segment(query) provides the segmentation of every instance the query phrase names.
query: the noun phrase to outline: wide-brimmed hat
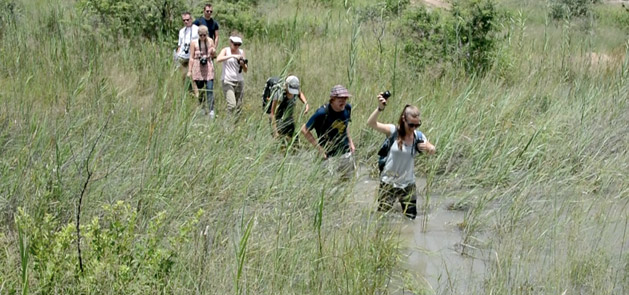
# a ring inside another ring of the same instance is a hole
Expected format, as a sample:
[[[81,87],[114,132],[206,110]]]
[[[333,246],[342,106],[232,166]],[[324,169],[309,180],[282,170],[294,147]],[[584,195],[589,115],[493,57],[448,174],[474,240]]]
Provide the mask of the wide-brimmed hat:
[[[344,86],[340,85],[337,85],[333,86],[330,92],[330,97],[343,97],[348,98],[352,96],[349,92]]]

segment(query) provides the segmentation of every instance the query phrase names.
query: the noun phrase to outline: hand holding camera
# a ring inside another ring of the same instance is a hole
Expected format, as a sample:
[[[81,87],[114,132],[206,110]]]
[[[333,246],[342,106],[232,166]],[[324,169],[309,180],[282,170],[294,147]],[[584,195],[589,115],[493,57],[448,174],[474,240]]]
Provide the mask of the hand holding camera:
[[[248,64],[248,60],[245,58],[244,58],[241,56],[238,61],[239,61],[240,66],[239,71],[239,73],[241,73],[244,66]]]
[[[388,99],[391,95],[390,91],[386,90],[378,95],[379,105],[378,110],[380,111],[384,110],[384,108],[386,105]]]

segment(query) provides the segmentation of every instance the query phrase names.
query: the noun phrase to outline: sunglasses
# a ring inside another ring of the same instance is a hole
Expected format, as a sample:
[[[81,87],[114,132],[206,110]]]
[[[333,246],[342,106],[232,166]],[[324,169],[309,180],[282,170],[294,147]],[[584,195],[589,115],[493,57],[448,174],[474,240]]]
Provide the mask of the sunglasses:
[[[236,46],[241,46],[241,43],[235,43],[231,42]]]
[[[408,128],[417,128],[421,126],[421,122],[419,123],[408,123],[406,124],[410,127]]]
[[[183,19],[184,22],[186,22],[190,21],[190,19]]]
[[[208,35],[207,34],[199,34],[200,37],[204,37]]]
[[[205,12],[209,13],[213,13],[213,11],[211,10],[206,10]]]

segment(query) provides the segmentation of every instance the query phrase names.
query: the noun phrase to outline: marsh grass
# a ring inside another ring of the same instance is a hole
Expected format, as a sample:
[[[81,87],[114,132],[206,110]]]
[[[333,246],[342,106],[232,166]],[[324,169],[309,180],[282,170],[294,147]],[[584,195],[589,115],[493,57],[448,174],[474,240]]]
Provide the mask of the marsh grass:
[[[437,155],[417,159],[418,176],[426,175],[423,210],[428,213],[434,197],[454,195],[467,205],[460,238],[466,253],[485,261],[488,267],[481,282],[469,282],[469,294],[623,294],[629,290],[627,244],[628,154],[628,66],[626,34],[594,23],[594,33],[572,23],[550,23],[539,15],[545,6],[530,0],[509,29],[513,40],[499,45],[508,65],[479,77],[464,76],[462,69],[448,68],[440,76],[417,72],[405,61],[390,31],[377,41],[351,14],[367,1],[346,1],[340,4],[297,1],[286,7],[262,6],[269,27],[286,28],[263,36],[246,36],[246,47],[253,67],[247,75],[244,114],[235,121],[226,115],[220,87],[216,87],[218,119],[211,121],[198,113],[197,103],[185,90],[170,58],[172,47],[143,40],[111,40],[90,29],[69,2],[16,18],[17,26],[3,26],[0,60],[0,201],[2,261],[0,293],[150,293],[375,294],[400,292],[394,281],[415,292],[451,294],[462,288],[449,279],[449,286],[431,289],[398,265],[403,258],[400,242],[388,220],[351,201],[355,181],[339,182],[331,177],[306,141],[288,143],[288,148],[271,139],[267,118],[261,113],[259,95],[266,77],[280,73],[297,73],[312,109],[326,102],[330,87],[337,83],[351,87],[353,111],[350,131],[357,144],[357,162],[372,168],[382,136],[364,126],[368,115],[374,110],[376,94],[390,88],[394,94],[381,120],[395,123],[404,104],[411,103],[422,109],[423,131],[438,148]],[[93,175],[86,188],[81,215],[82,250],[88,262],[83,276],[77,268],[75,210],[86,175],[84,162],[90,155]],[[581,59],[586,52],[614,52],[625,61],[600,67]],[[93,236],[97,226],[111,225],[110,244],[100,243]],[[308,115],[298,117],[298,127],[308,119]],[[20,2],[25,9],[37,4]]]

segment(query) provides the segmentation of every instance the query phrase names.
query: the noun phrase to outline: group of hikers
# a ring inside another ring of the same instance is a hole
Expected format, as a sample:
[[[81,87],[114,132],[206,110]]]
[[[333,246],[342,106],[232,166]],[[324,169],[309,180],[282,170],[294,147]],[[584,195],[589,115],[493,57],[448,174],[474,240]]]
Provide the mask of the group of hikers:
[[[214,60],[223,64],[220,80],[222,89],[227,102],[227,108],[229,112],[239,112],[242,105],[244,90],[244,73],[248,72],[248,62],[244,51],[240,47],[243,42],[242,37],[235,34],[229,37],[229,46],[222,49],[217,56],[216,49],[219,39],[219,24],[212,18],[213,10],[212,4],[204,4],[203,16],[193,21],[190,11],[181,14],[184,27],[179,31],[178,44],[174,56],[182,73],[182,78],[185,82],[186,77],[192,80],[191,87],[193,92],[211,119],[215,117],[214,102]],[[200,96],[199,89],[205,89],[203,97]]]
[[[192,80],[192,91],[207,112],[210,118],[214,118],[214,59],[223,65],[220,80],[229,113],[240,112],[243,101],[244,80],[243,75],[248,69],[248,63],[242,46],[242,36],[233,33],[229,38],[229,45],[216,54],[219,25],[212,17],[213,9],[212,4],[205,4],[203,16],[193,21],[190,12],[182,13],[182,19],[185,26],[180,30],[178,45],[175,55],[181,69],[183,80],[187,77]],[[390,92],[377,94],[377,107],[368,118],[366,125],[387,136],[379,152],[380,184],[378,190],[378,211],[388,211],[392,209],[396,201],[400,202],[404,214],[413,220],[417,214],[417,196],[414,171],[414,157],[419,154],[435,154],[436,148],[419,129],[421,125],[420,112],[416,106],[407,105],[402,109],[397,124],[388,124],[377,121],[379,114],[385,110]],[[316,148],[323,159],[345,178],[352,174],[354,169],[353,155],[355,151],[355,146],[348,129],[351,118],[352,106],[347,102],[353,95],[342,85],[336,85],[331,88],[328,102],[315,110],[308,120],[300,129],[300,133]],[[284,79],[273,77],[267,81],[263,97],[263,107],[268,115],[274,137],[294,138],[296,130],[294,112],[298,100],[304,104],[304,114],[308,113],[310,108],[298,77],[290,74]],[[205,99],[200,98],[199,89],[205,89]],[[316,136],[311,132],[314,128]]]

